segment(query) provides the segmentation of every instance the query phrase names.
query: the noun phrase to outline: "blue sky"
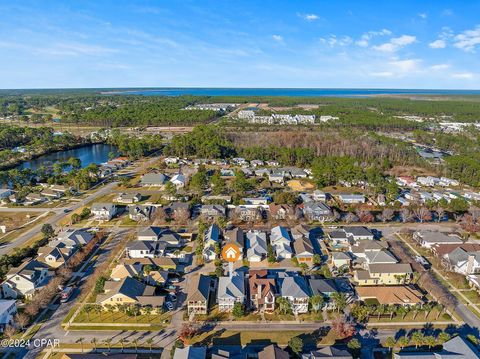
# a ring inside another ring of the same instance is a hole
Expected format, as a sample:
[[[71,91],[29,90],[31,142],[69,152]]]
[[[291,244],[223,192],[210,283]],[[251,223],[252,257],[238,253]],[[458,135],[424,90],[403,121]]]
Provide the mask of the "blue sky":
[[[109,87],[179,86],[220,87],[334,87],[425,88],[480,89],[480,1],[346,1],[217,0],[187,1],[92,1],[20,1],[0,0],[0,88]]]

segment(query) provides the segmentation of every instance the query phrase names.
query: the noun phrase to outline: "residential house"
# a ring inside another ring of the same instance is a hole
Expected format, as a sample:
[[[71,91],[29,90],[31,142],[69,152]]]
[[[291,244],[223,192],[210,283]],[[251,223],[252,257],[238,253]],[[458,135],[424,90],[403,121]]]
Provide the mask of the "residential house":
[[[308,220],[313,221],[327,221],[333,219],[333,213],[330,207],[324,202],[310,201],[303,204],[303,209],[304,215]]]
[[[211,261],[215,260],[217,256],[216,251],[216,247],[220,245],[220,231],[219,227],[215,224],[214,224],[209,227],[204,235],[204,239],[203,258],[207,261]]]
[[[268,270],[249,270],[249,294],[250,296],[249,305],[252,310],[256,311],[272,313],[275,309],[275,299],[277,295],[275,276],[268,276]]]
[[[280,277],[277,279],[278,291],[279,295],[284,298],[288,300],[291,306],[293,312],[299,314],[308,312],[309,298],[309,289],[304,277],[296,275],[291,276],[287,275],[284,277]]]
[[[92,205],[91,212],[93,215],[95,220],[102,221],[108,221],[112,219],[116,215],[118,210],[115,204],[109,203],[96,203]]]
[[[166,246],[165,242],[154,241],[138,240],[140,241],[135,241],[128,244],[127,245],[125,250],[128,258],[153,258],[163,256],[165,252]]]
[[[286,220],[288,215],[293,213],[293,209],[290,205],[282,204],[276,204],[272,203],[270,204],[269,205],[269,212],[272,219],[277,220]]]
[[[480,273],[480,251],[468,251],[460,247],[458,247],[451,252],[444,255],[443,259],[443,263],[446,265],[447,269],[461,274],[466,275]]]
[[[270,238],[270,242],[276,256],[277,260],[287,259],[292,258],[293,254],[291,244],[292,240],[288,232],[287,228],[281,226],[277,226],[271,229]]]
[[[211,292],[211,290],[214,285],[214,283],[211,277],[202,274],[198,274],[190,278],[188,285],[187,292],[187,312],[189,315],[193,313],[196,314],[207,314],[209,307],[208,308]]]
[[[470,287],[474,288],[476,291],[480,293],[480,274],[471,274],[466,276],[467,282],[469,283]]]
[[[187,346],[183,348],[176,348],[173,357],[173,359],[205,359],[206,357],[207,351],[207,347],[203,346]]]
[[[0,188],[0,201],[6,199],[15,193],[12,190],[8,189]]]
[[[200,212],[202,217],[206,220],[214,220],[218,218],[224,218],[226,215],[226,208],[221,205],[214,204],[210,205],[202,205],[201,208]]]
[[[374,240],[374,235],[371,230],[365,227],[359,226],[350,226],[348,227],[344,227],[331,231],[328,235],[330,239],[334,245],[348,245],[355,242],[362,240]]]
[[[217,296],[217,300],[219,311],[226,312],[232,311],[235,303],[245,304],[245,279],[243,273],[244,272],[236,271],[231,276],[221,277],[219,279]]]
[[[303,236],[295,238],[293,245],[295,253],[295,257],[299,264],[305,263],[311,267],[314,263],[314,259],[315,251],[313,245],[311,241],[308,237]]]
[[[397,285],[407,283],[413,277],[413,271],[411,265],[407,263],[394,263],[392,264],[372,264],[368,265],[367,270],[358,270],[354,271],[354,280],[359,286],[378,285]]]
[[[163,228],[154,226],[150,226],[139,230],[137,237],[138,241],[157,241],[161,243],[165,243],[165,247],[171,247],[176,248],[182,246],[183,240],[179,234],[167,228]]]
[[[148,226],[148,227],[143,228],[138,231],[137,238],[138,241],[158,241],[160,235],[162,231],[161,227],[152,226]]]
[[[165,208],[165,212],[169,215],[173,217],[179,216],[185,214],[189,219],[190,217],[190,206],[188,202],[177,202],[179,201],[169,204],[171,205]]]
[[[350,267],[352,260],[348,253],[340,251],[336,251],[331,253],[331,266],[335,268]]]
[[[112,270],[110,275],[110,279],[114,281],[120,281],[127,277],[138,278],[143,278],[143,265],[139,264],[132,264],[118,263]]]
[[[256,177],[265,177],[270,175],[270,169],[264,168],[259,168],[261,169],[256,169],[254,172]]]
[[[46,200],[48,199],[44,196],[40,194],[36,193],[31,193],[25,196],[25,204],[32,205],[34,205],[48,201]]]
[[[318,189],[314,191],[312,195],[313,200],[316,201],[325,202],[327,199],[327,195],[326,193]]]
[[[65,247],[70,248],[74,248],[83,246],[87,244],[94,238],[93,234],[85,229],[79,229],[69,228],[58,233],[56,239],[57,240],[50,241],[48,245],[51,246],[56,246],[60,244]]]
[[[19,297],[31,297],[38,290],[48,283],[50,277],[49,272],[49,268],[46,264],[33,259],[22,262],[20,266],[11,268],[7,273],[5,280],[2,284],[2,298],[11,298],[15,299]]]
[[[139,193],[135,193],[131,192],[133,193],[121,193],[115,198],[115,202],[130,204],[136,203],[141,201],[142,197],[143,196]]]
[[[267,253],[267,245],[266,234],[267,233],[255,230],[251,230],[246,233],[246,242],[247,254],[246,258],[251,262],[260,262],[266,257]]]
[[[104,287],[104,293],[97,295],[96,302],[106,309],[108,305],[115,306],[126,304],[128,305],[135,304],[142,306],[142,307],[147,306],[160,310],[163,306],[165,300],[164,296],[155,295],[155,287],[147,285],[131,277],[126,277],[118,281],[106,281]]]
[[[393,359],[414,359],[418,358],[427,359],[469,359],[480,358],[480,352],[475,346],[460,336],[457,336],[442,344],[442,350],[429,351],[415,350],[402,350],[399,352],[393,354]]]
[[[349,245],[349,251],[355,259],[366,259],[367,253],[372,252],[376,252],[385,250],[388,248],[388,244],[386,241],[368,240],[360,240],[353,243]]]
[[[17,311],[16,301],[14,300],[0,300],[0,332],[3,332],[6,327],[6,326],[10,326],[14,325],[14,316],[16,315]]]
[[[58,246],[53,247],[49,245],[38,248],[37,255],[36,259],[40,262],[44,263],[53,269],[58,268],[66,264],[71,257],[74,252],[73,248]]]
[[[271,344],[271,345],[266,346],[263,350],[258,353],[258,359],[289,359],[289,354],[285,351],[280,348],[276,345],[275,344]]]
[[[352,355],[349,351],[345,349],[341,349],[333,346],[327,346],[325,347],[316,349],[307,353],[303,353],[301,359],[353,359]]]
[[[166,183],[167,179],[167,178],[164,174],[160,173],[146,173],[148,174],[144,174],[141,178],[140,183],[143,186],[162,186]]]
[[[309,287],[311,295],[320,295],[328,302],[334,293],[341,293],[345,294],[348,302],[352,300],[354,296],[354,290],[348,279],[344,278],[334,278],[328,279],[311,276],[308,280]]]
[[[155,206],[145,205],[133,205],[128,207],[129,218],[134,221],[139,222],[144,222],[150,220],[155,210]]]
[[[160,268],[164,270],[174,272],[178,271],[177,265],[175,260],[169,257],[160,257],[156,258],[137,258],[129,259],[127,258],[122,261],[125,265],[130,265],[139,264],[143,266],[149,266],[153,268]]]
[[[258,220],[262,218],[263,218],[263,212],[262,207],[258,206],[244,205],[240,205],[235,208],[235,213],[239,220],[246,222],[250,222]]]
[[[170,181],[177,189],[185,187],[186,183],[186,179],[184,175],[180,173],[176,174],[170,179]]]
[[[281,183],[283,183],[285,180],[285,174],[282,172],[278,172],[276,169],[268,174],[268,178],[270,182]]]
[[[242,254],[243,252],[245,247],[245,243],[244,232],[241,228],[237,227],[234,228],[230,230],[226,230],[224,234],[226,244],[232,244],[236,245],[239,249]]]
[[[402,285],[396,286],[358,286],[356,290],[359,300],[364,301],[364,302],[370,299],[376,299],[380,305],[395,305],[410,306],[424,303],[423,297],[422,293],[413,287]]]
[[[40,194],[50,200],[54,200],[59,199],[63,196],[62,195],[60,192],[54,191],[51,189],[47,188],[43,190],[42,190]]]
[[[364,195],[356,194],[338,194],[337,196],[340,201],[345,204],[358,204],[365,203],[365,197]]]
[[[431,231],[418,231],[413,234],[413,238],[419,242],[421,246],[430,249],[435,245],[442,244],[463,244],[463,242],[459,236],[452,234],[446,234],[441,232]]]
[[[262,205],[268,205],[270,198],[268,197],[257,197],[253,198],[243,198],[244,203],[248,205],[255,205],[259,206]]]

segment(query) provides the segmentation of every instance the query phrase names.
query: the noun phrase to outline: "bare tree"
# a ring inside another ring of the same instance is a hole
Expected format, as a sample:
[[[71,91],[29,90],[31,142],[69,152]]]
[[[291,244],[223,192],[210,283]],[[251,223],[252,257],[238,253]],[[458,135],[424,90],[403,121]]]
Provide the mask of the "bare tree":
[[[185,225],[187,224],[189,219],[190,219],[190,214],[188,209],[179,209],[174,212],[173,217],[176,223],[180,225]]]
[[[30,317],[25,313],[19,313],[15,315],[14,320],[15,320],[15,324],[22,330],[28,325],[30,321]]]
[[[360,210],[360,209],[356,211],[356,215],[361,223],[369,223],[374,221],[374,217],[370,211],[364,210]]]
[[[387,222],[392,220],[394,216],[394,210],[390,208],[384,208],[382,212],[379,216],[379,219],[383,222]]]
[[[359,218],[354,214],[350,212],[345,216],[345,218],[344,219],[346,223],[351,223],[358,222]]]
[[[444,216],[445,215],[445,211],[444,208],[440,207],[439,207],[437,208],[436,208],[435,212],[437,217],[437,221],[440,222]]]
[[[7,325],[4,330],[3,332],[4,336],[8,338],[12,338],[16,333],[16,331],[15,327],[11,326],[12,325]]]
[[[403,208],[400,212],[400,214],[401,218],[404,223],[412,221],[414,217],[411,211],[407,208]]]
[[[415,208],[413,211],[415,217],[422,223],[425,221],[429,221],[433,218],[432,217],[431,211],[426,208],[422,206]]]

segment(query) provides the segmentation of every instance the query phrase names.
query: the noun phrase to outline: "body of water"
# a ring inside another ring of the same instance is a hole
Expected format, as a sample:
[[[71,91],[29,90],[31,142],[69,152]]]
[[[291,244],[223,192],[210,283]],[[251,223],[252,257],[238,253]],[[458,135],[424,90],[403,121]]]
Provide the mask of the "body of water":
[[[150,89],[121,89],[102,92],[105,94],[146,95],[144,96],[175,96],[186,95],[209,96],[280,96],[303,97],[363,97],[383,95],[480,95],[480,90],[452,90],[430,89],[353,89],[305,88],[152,88]]]
[[[81,162],[82,167],[85,167],[92,163],[99,164],[108,161],[108,156],[110,152],[117,152],[116,146],[105,144],[94,144],[68,150],[50,153],[28,161],[26,161],[16,167],[19,169],[29,168],[35,170],[42,166],[50,165],[56,162],[62,162],[67,160],[71,157],[79,158]]]

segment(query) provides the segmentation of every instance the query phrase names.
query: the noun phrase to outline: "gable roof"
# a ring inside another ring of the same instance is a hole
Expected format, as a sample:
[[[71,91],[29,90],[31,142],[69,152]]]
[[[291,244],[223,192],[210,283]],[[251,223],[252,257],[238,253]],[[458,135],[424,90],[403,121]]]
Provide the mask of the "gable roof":
[[[312,244],[310,240],[311,239],[309,239],[305,237],[300,237],[302,238],[296,238],[293,244],[294,249],[296,254],[308,253],[313,255],[315,252]]]
[[[286,276],[288,277],[278,279],[280,295],[284,297],[292,297],[296,298],[309,297],[309,291],[308,287],[304,278],[300,276]]]
[[[225,232],[224,236],[226,240],[227,245],[228,244],[230,243],[235,244],[241,248],[245,247],[245,242],[244,233],[243,229],[242,229],[238,227],[234,227],[236,228],[226,231]]]
[[[357,286],[356,290],[359,297],[362,300],[373,298],[377,299],[380,304],[398,304],[402,305],[409,304],[411,305],[416,304],[423,303],[423,297],[422,293],[412,287],[402,285],[398,286]]]
[[[210,293],[211,277],[201,274],[199,274],[190,279],[188,286],[188,290],[187,301],[208,301]]]
[[[372,264],[377,263],[397,263],[398,261],[393,255],[393,254],[386,250],[381,250],[383,251],[370,251],[366,252],[366,256],[368,263]]]
[[[155,184],[160,185],[164,184],[166,180],[166,176],[164,174],[158,173],[147,173],[142,176],[141,181],[142,184]]]
[[[222,298],[233,299],[245,296],[245,287],[244,276],[242,272],[235,272],[231,278],[228,276],[219,278],[218,288],[218,292],[217,297]]]
[[[258,359],[289,359],[289,354],[277,346],[273,344],[271,344],[258,353]]]

